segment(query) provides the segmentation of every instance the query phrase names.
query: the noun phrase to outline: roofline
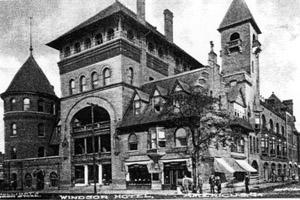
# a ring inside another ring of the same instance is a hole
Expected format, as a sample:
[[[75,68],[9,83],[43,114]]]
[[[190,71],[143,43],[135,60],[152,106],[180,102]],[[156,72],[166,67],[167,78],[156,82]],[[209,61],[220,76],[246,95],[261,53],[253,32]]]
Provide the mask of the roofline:
[[[11,95],[20,95],[27,94],[40,96],[48,98],[51,98],[55,100],[60,100],[59,96],[58,98],[54,93],[54,95],[46,93],[34,92],[29,92],[31,91],[26,92],[20,91],[8,91],[3,92],[1,95],[0,93],[0,97],[4,100],[4,98],[5,98]]]
[[[238,22],[235,22],[226,26],[222,27],[221,26],[217,29],[220,33],[221,32],[227,29],[240,25],[244,23],[250,22],[253,27],[257,32],[258,34],[262,34],[262,33],[255,20],[254,18],[253,20],[253,16],[252,18],[247,18],[249,19],[242,20]]]

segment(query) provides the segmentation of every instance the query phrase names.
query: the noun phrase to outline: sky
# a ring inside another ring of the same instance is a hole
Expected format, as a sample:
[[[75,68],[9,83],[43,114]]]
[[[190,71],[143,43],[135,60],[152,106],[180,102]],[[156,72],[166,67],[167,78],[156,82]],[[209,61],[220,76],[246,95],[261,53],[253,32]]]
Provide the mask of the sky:
[[[59,60],[59,52],[45,45],[56,38],[113,3],[116,0],[0,0],[0,93],[4,92],[18,70],[29,56],[29,17],[33,16],[33,55],[53,86],[57,95],[61,96],[59,74],[57,64]],[[300,97],[299,93],[300,79],[300,70],[298,66],[300,47],[300,0],[245,0],[262,32],[259,39],[262,44],[262,52],[260,56],[261,88],[261,94],[266,98],[274,92],[281,100],[294,99],[294,114],[299,121],[295,124],[300,131]],[[209,42],[214,40],[216,53],[220,51],[220,35],[217,29],[223,18],[232,0],[146,0],[146,19],[163,34],[163,10],[167,8],[174,13],[174,42],[203,64],[207,64],[207,55],[210,49]],[[4,152],[4,123],[1,117],[0,124],[0,151]],[[136,8],[136,0],[118,0],[135,12]],[[0,116],[3,116],[3,101],[0,99]],[[219,65],[221,60],[219,56]]]

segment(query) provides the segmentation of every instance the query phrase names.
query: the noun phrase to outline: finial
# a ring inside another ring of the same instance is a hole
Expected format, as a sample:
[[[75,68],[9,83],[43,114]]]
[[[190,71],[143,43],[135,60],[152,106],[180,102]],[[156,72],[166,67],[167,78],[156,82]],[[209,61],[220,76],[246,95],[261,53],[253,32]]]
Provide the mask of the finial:
[[[210,41],[210,45],[212,53],[214,50],[214,45],[213,41]]]
[[[32,45],[32,17],[30,17],[30,46],[29,51],[30,49],[30,55],[32,55],[33,48]]]

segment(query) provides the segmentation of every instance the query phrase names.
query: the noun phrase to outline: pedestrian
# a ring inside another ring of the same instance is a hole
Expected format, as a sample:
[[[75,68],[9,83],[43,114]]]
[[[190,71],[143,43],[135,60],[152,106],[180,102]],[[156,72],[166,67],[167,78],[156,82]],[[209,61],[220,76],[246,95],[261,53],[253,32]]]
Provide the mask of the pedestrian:
[[[185,174],[182,180],[182,185],[184,193],[188,193],[189,191],[189,181],[187,176]]]
[[[209,179],[210,191],[213,195],[214,194],[215,180],[215,178],[213,174],[209,177]]]
[[[246,175],[245,178],[245,187],[246,193],[250,193],[249,188],[249,184],[250,180],[248,175]]]
[[[203,193],[202,189],[203,185],[203,180],[200,174],[198,177],[198,191],[201,195]]]
[[[215,186],[216,184],[218,194],[222,193],[221,192],[221,181],[219,176],[216,176],[215,181]]]

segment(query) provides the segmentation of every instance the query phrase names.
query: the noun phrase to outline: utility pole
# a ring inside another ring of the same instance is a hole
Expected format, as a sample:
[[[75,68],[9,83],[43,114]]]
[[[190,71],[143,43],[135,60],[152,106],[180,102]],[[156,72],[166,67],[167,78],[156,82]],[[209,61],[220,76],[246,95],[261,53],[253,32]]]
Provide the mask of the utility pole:
[[[94,122],[94,107],[96,106],[98,106],[92,103],[86,103],[91,106],[91,112],[92,128],[92,143],[93,159],[93,173],[94,189],[94,194],[97,194],[96,183],[96,166],[95,149],[95,139]]]

